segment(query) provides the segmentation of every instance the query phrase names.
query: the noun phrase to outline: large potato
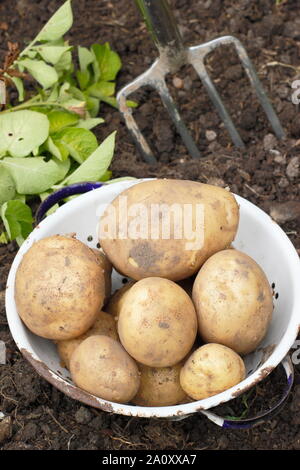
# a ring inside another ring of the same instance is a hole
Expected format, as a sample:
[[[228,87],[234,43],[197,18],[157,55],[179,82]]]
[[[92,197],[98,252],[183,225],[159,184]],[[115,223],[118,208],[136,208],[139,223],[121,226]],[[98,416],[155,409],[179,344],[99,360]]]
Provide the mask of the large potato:
[[[64,366],[69,369],[70,367],[70,358],[74,351],[79,345],[83,340],[90,336],[99,335],[109,336],[113,339],[118,340],[118,337],[115,319],[109,314],[103,311],[100,311],[95,322],[89,330],[80,336],[76,338],[65,340],[57,341],[57,346],[58,352]]]
[[[198,317],[199,333],[205,342],[213,342],[222,344],[231,348],[239,354],[246,354],[256,349],[266,333],[271,320],[273,308],[272,293],[269,283],[263,271],[257,263],[246,254],[234,249],[228,249],[215,254],[203,265],[196,278],[193,288],[193,298]]]
[[[112,269],[112,265],[106,255],[101,251],[97,249],[93,249],[94,252],[98,258],[99,261],[104,271],[105,285],[105,297],[104,302],[105,304],[108,300],[111,294],[112,283],[111,279]]]
[[[88,337],[76,348],[71,357],[70,364],[70,371],[73,380],[76,385],[86,391],[103,399],[120,403],[126,403],[132,399],[136,394],[138,390],[140,382],[140,374],[137,366],[134,360],[129,356],[120,343],[107,336],[96,335]]]
[[[195,400],[199,400],[204,399],[222,392],[241,382],[245,377],[245,367],[243,361],[238,354],[226,346],[212,343],[202,346],[192,353],[181,370],[180,375],[180,384],[186,394]]]
[[[178,404],[184,402],[187,398],[186,394],[181,387],[179,378],[181,369],[183,365],[182,361],[181,363],[169,367],[155,368],[146,366],[142,364],[138,365],[141,375],[141,380],[139,389],[137,394],[132,401],[135,404],[141,406],[169,406]]]
[[[118,331],[121,342],[129,354],[139,362],[150,367],[164,367],[171,366],[181,361],[189,352],[193,346],[197,332],[197,321],[195,309],[192,301],[183,289],[173,282],[166,279],[150,277],[139,281],[130,288],[122,305],[118,321]]]
[[[239,218],[239,209],[234,197],[231,193],[222,188],[191,181],[158,179],[137,184],[122,192],[108,207],[100,219],[99,230],[99,237],[102,248],[118,271],[136,280],[152,276],[168,278],[175,281],[189,277],[198,271],[201,265],[213,254],[228,247],[234,239],[237,230]]]
[[[19,315],[29,329],[37,335],[54,340],[69,339],[79,336],[88,330],[95,321],[104,301],[104,271],[93,251],[80,241],[71,237],[56,235],[35,242],[29,250],[25,253],[16,273],[15,292],[16,305]]]

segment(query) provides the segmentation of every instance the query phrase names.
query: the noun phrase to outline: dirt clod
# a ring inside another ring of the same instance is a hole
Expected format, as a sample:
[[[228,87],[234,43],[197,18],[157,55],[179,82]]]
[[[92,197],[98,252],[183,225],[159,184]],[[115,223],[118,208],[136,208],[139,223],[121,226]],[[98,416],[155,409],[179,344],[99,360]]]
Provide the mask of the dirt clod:
[[[91,421],[92,417],[92,415],[90,411],[85,407],[80,407],[75,414],[75,419],[77,423],[82,424],[87,424]]]

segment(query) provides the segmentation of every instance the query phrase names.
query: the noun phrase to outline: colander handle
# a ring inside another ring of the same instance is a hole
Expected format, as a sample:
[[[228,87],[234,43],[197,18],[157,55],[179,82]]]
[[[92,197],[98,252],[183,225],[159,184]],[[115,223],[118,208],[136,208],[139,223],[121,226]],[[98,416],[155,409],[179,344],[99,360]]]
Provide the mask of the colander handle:
[[[39,206],[37,210],[35,220],[38,225],[44,217],[47,212],[56,204],[60,201],[68,197],[85,193],[95,189],[97,189],[103,186],[103,183],[95,182],[85,182],[81,183],[77,183],[64,187],[49,195]]]
[[[208,419],[212,421],[216,424],[225,429],[249,429],[272,417],[279,412],[284,405],[288,397],[292,387],[294,380],[294,369],[290,357],[286,356],[280,364],[282,365],[285,371],[287,380],[287,384],[284,391],[283,395],[275,405],[273,405],[271,409],[267,410],[252,418],[248,419],[226,419],[210,411],[201,411]]]

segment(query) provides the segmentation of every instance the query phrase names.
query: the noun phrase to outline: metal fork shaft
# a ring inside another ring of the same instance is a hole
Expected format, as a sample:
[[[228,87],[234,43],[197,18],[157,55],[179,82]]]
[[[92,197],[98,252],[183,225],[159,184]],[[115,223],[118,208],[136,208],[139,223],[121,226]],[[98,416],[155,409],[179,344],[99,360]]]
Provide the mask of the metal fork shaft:
[[[143,17],[153,41],[158,48],[160,57],[163,57],[170,70],[168,71],[176,71],[185,61],[186,51],[174,17],[170,8],[166,0],[134,0],[139,9]]]

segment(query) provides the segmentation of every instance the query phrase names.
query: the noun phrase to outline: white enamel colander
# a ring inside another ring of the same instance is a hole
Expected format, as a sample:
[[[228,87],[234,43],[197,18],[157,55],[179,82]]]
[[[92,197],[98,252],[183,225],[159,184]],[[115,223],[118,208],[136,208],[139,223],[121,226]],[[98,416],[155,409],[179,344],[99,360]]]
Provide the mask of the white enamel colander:
[[[242,197],[235,196],[240,208],[240,220],[238,232],[233,246],[249,255],[263,268],[274,291],[274,313],[267,335],[256,351],[244,357],[248,376],[241,383],[217,395],[198,401],[174,406],[158,407],[144,407],[110,402],[89,394],[74,385],[67,370],[61,367],[56,348],[53,342],[37,336],[30,332],[20,319],[16,308],[14,296],[15,275],[22,257],[34,242],[51,235],[75,232],[77,238],[92,248],[97,246],[97,224],[104,205],[109,203],[122,191],[145,180],[135,180],[131,179],[110,184],[84,183],[63,189],[61,193],[54,194],[42,209],[42,213],[59,199],[75,193],[89,191],[66,203],[55,212],[40,222],[22,245],[14,260],[8,277],[6,295],[6,307],[8,323],[13,337],[19,349],[40,375],[66,394],[79,401],[106,411],[130,416],[180,419],[197,412],[201,412],[216,423],[224,427],[249,427],[278,410],[287,397],[293,381],[293,370],[290,359],[287,355],[294,343],[299,330],[300,320],[300,263],[296,250],[281,228],[263,211]],[[287,385],[279,402],[266,412],[252,419],[233,421],[219,417],[209,409],[236,397],[256,384],[270,373],[281,362],[287,375]],[[119,288],[124,282],[123,276],[113,271],[113,290]]]

